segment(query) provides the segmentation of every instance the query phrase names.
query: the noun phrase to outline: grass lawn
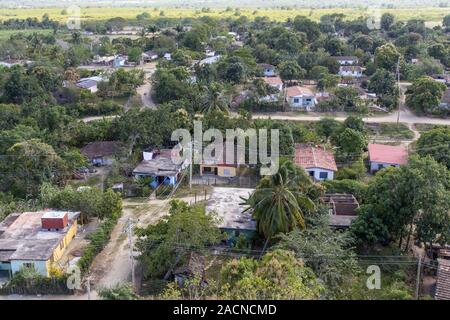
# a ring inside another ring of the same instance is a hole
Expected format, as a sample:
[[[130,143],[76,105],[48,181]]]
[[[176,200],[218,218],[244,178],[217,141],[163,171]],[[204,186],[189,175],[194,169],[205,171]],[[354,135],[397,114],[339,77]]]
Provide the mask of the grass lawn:
[[[382,123],[380,124],[366,124],[370,136],[377,138],[403,139],[414,139],[414,133],[410,130],[406,124],[400,123],[397,127],[397,123]]]
[[[423,132],[429,131],[433,129],[444,127],[446,127],[445,125],[441,125],[427,124],[414,124],[414,128],[418,131],[422,133]]]
[[[92,7],[81,9],[81,20],[103,20],[115,17],[134,18],[139,14],[145,12],[149,13],[152,18],[166,17],[167,18],[192,18],[206,16],[225,18],[229,17],[233,17],[237,18],[234,11],[227,11],[224,9],[210,9],[210,12],[203,12],[199,9],[169,8],[157,9],[149,7],[98,8]],[[363,16],[368,16],[374,14],[371,9],[357,8],[332,8],[326,9],[292,8],[283,10],[278,8],[248,8],[244,9],[240,9],[240,15],[249,17],[251,19],[258,16],[266,16],[278,21],[284,21],[288,18],[292,18],[298,15],[302,15],[307,16],[314,20],[319,20],[322,15],[336,13],[341,13],[345,14],[347,19],[353,19]],[[448,8],[411,8],[381,9],[380,14],[387,12],[393,13],[399,20],[418,19],[436,23],[441,22],[443,18],[448,12]],[[24,19],[30,17],[41,18],[46,12],[50,18],[62,22],[68,21],[69,15],[62,14],[63,8],[20,8],[18,9],[2,9],[0,16],[0,20],[4,20],[14,18]],[[160,11],[163,11],[163,16],[160,15]]]
[[[177,190],[174,195],[175,198],[180,198],[192,196],[197,196],[197,201],[203,201],[205,196],[205,190],[207,195],[211,193],[213,188],[212,186],[204,185],[192,185],[192,190],[190,190],[188,185],[181,185]]]

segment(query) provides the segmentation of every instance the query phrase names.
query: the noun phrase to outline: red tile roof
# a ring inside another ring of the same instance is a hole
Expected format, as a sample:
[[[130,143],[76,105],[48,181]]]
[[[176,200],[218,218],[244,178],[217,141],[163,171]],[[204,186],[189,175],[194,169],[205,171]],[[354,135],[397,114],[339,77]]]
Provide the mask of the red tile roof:
[[[408,163],[408,154],[407,150],[403,147],[399,146],[394,146],[379,144],[368,144],[369,157],[370,161],[391,164],[403,165]]]
[[[450,261],[448,260],[442,259],[438,259],[439,264],[438,268],[437,277],[436,288],[435,299],[438,300],[450,300]]]
[[[302,96],[314,96],[314,93],[309,88],[298,86],[292,86],[294,87],[289,87],[286,89],[288,98],[289,97]]]
[[[274,77],[264,77],[263,80],[269,85],[282,85],[283,83],[280,77],[276,76]]]
[[[295,152],[295,164],[305,169],[314,168],[320,168],[333,171],[337,171],[337,167],[335,161],[333,153],[330,151],[326,150],[319,146],[314,146],[307,144],[297,144]]]

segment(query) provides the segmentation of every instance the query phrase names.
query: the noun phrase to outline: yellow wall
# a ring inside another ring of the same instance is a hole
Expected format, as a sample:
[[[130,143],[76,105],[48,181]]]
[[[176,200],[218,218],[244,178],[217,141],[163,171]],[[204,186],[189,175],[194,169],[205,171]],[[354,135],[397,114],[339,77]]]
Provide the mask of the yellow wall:
[[[217,168],[217,176],[222,177],[235,177],[236,175],[236,169],[235,167],[225,166],[206,165],[205,165],[200,165],[200,174],[203,175],[203,168],[207,167],[210,168]],[[228,174],[225,173],[226,169],[228,172]]]
[[[62,249],[59,243],[54,250],[53,255],[53,261],[58,261],[62,256],[66,248],[70,243],[75,236],[77,232],[77,222],[75,219],[72,224],[69,228],[62,241],[64,243],[64,247],[63,245]]]
[[[218,176],[223,177],[235,177],[236,175],[236,168],[234,167],[220,167],[219,165],[218,170]],[[224,170],[228,170],[228,174],[225,174]]]

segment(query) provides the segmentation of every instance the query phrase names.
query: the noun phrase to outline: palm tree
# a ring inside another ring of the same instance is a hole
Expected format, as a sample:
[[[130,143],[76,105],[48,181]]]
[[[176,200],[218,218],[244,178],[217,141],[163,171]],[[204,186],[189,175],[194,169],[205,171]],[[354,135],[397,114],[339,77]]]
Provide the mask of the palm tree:
[[[154,42],[155,37],[155,33],[160,29],[155,25],[149,25],[147,28],[147,32],[151,33],[152,35],[152,39]]]
[[[223,110],[227,110],[229,103],[229,98],[222,86],[218,83],[214,82],[210,84],[203,86],[203,93],[201,98],[201,102],[202,110],[205,112],[216,109]]]
[[[310,211],[314,209],[314,203],[310,198],[300,191],[301,187],[300,183],[301,177],[291,161],[285,161],[280,167],[278,173],[272,176],[262,179],[259,185],[255,191],[248,199],[244,199],[249,207],[247,210],[253,209],[253,216],[257,222],[257,228],[259,233],[263,235],[266,239],[261,255],[263,254],[267,246],[272,238],[279,233],[287,233],[296,228],[305,229],[304,210]]]

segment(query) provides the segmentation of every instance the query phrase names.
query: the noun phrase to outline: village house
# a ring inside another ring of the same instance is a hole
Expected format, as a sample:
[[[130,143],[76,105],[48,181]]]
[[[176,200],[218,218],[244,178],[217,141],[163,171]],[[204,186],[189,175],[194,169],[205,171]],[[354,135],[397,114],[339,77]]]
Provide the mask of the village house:
[[[33,269],[41,275],[48,276],[53,264],[57,262],[61,258],[67,247],[76,235],[77,231],[77,220],[79,213],[75,212],[45,210],[43,211],[18,213],[10,214],[4,221],[0,223],[0,272],[7,273],[10,277],[23,268],[28,268]]]
[[[440,102],[440,108],[446,109],[450,109],[450,88],[446,90],[443,95]]]
[[[436,286],[435,297],[436,300],[450,300],[450,260],[444,259],[438,259],[438,266]]]
[[[260,64],[257,66],[261,69],[264,76],[265,77],[272,77],[276,75],[276,67],[270,64],[267,64],[263,63],[265,64]]]
[[[317,181],[326,180],[333,180],[334,174],[337,170],[337,168],[333,153],[319,146],[315,146],[311,144],[297,144],[295,150],[295,164],[303,168],[313,179]]]
[[[320,199],[324,204],[328,205],[329,211],[329,215],[330,226],[335,228],[344,229],[350,227],[351,223],[356,219],[357,215],[357,209],[359,208],[359,204],[355,197],[351,194],[326,194]]]
[[[208,47],[205,51],[205,56],[208,57],[212,57],[216,55],[216,52],[213,50],[209,48]]]
[[[92,142],[88,144],[81,149],[81,153],[87,157],[92,165],[98,166],[102,166],[111,165],[120,148],[120,143],[115,141],[95,141],[97,142]]]
[[[371,93],[361,87],[362,86],[357,85],[352,87],[355,88],[358,93],[358,97],[363,100],[369,100],[373,101],[377,100],[377,96],[375,93]]]
[[[300,86],[293,86],[286,88],[286,100],[291,108],[302,109],[307,111],[311,111],[313,107],[318,103],[313,92],[308,88]]]
[[[150,50],[149,51],[143,52],[141,56],[143,61],[145,62],[149,62],[157,59],[158,57],[158,53],[156,51]]]
[[[216,55],[218,56],[211,56],[206,58],[199,61],[199,65],[201,66],[205,65],[209,65],[218,62],[221,57],[221,55]]]
[[[275,77],[264,77],[263,79],[266,84],[271,87],[278,89],[278,91],[282,91],[283,89],[283,83],[282,79],[278,76],[273,76]]]
[[[3,67],[10,68],[16,65],[20,65],[24,66],[29,65],[33,63],[33,61],[27,60],[18,60],[8,59],[10,60],[0,61],[0,67]]]
[[[200,176],[210,177],[229,178],[235,178],[238,174],[239,166],[243,166],[243,164],[238,164],[238,149],[239,147],[236,143],[234,146],[234,152],[227,155],[227,147],[226,142],[223,145],[222,152],[221,154],[213,155],[213,159],[203,159],[203,161],[200,165]],[[241,150],[243,155],[245,156],[245,150]],[[229,159],[226,159],[228,155]],[[233,159],[230,158],[233,157]]]
[[[357,65],[359,61],[358,57],[354,56],[335,56],[331,58],[335,59],[341,66],[346,66]]]
[[[76,86],[81,89],[89,90],[92,93],[96,93],[98,90],[98,83],[104,81],[105,81],[105,79],[99,76],[93,76],[91,77],[83,78],[81,79],[76,82]]]
[[[435,81],[448,85],[450,85],[450,74],[439,74],[437,75],[433,75],[432,77]]]
[[[407,164],[408,160],[408,153],[405,147],[399,146],[394,146],[379,144],[369,144],[368,147],[370,166],[370,172],[373,173],[386,167],[392,166],[396,167]]]
[[[252,217],[251,211],[244,211],[248,208],[244,204],[242,198],[247,199],[254,191],[254,189],[248,188],[237,188],[215,187],[206,205],[206,213],[216,213],[219,219],[218,227],[223,231],[227,233],[228,237],[227,242],[231,245],[241,234],[250,240],[256,232],[256,222]]]
[[[362,77],[363,73],[363,69],[359,66],[341,66],[339,69],[339,74],[341,77],[345,77],[358,78]]]
[[[127,63],[128,58],[127,56],[123,56],[119,55],[114,58],[113,65],[114,68],[120,68],[126,66],[126,61]]]
[[[171,61],[172,59],[171,54],[169,53],[165,53],[163,56],[164,59],[168,61]]]
[[[180,179],[182,170],[186,168],[189,164],[187,160],[180,164],[174,162],[173,160],[179,152],[179,149],[176,148],[172,149],[152,149],[143,151],[143,159],[139,165],[132,171],[135,178],[144,177],[150,177],[154,179],[150,184],[151,187],[155,188],[162,184],[175,186],[179,179]]]
[[[104,66],[112,66],[113,62],[114,62],[115,56],[114,55],[110,56],[102,56],[96,55],[92,61],[92,64]]]

